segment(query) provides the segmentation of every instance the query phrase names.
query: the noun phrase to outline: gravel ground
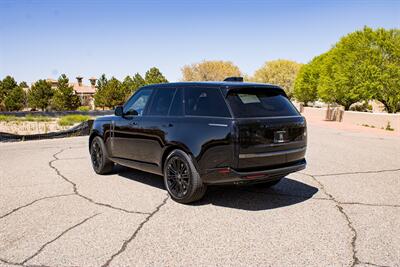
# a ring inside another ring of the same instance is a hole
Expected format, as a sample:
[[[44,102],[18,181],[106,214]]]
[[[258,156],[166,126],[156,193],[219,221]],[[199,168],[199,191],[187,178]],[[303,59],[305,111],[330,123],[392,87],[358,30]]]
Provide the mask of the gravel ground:
[[[198,266],[400,266],[400,138],[374,132],[341,129],[309,122],[308,168],[299,173],[289,175],[271,190],[254,187],[212,187],[202,201],[193,205],[181,205],[168,198],[161,177],[120,167],[112,175],[98,176],[92,171],[87,146],[87,137],[0,144],[0,265],[9,266]]]

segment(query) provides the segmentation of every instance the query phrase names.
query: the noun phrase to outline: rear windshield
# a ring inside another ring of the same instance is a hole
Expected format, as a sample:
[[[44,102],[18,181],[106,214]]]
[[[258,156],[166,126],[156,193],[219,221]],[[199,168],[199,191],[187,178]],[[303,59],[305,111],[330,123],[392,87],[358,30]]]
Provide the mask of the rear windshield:
[[[242,89],[239,91],[233,91],[229,92],[227,99],[235,117],[239,118],[258,117],[292,116],[296,116],[299,115],[296,109],[287,98],[278,91],[271,90],[265,91],[269,89],[250,89]]]

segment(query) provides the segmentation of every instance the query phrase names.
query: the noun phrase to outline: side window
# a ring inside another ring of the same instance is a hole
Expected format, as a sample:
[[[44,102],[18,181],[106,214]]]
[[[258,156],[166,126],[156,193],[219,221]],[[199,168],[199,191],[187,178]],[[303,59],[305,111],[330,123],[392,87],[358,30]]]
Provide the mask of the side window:
[[[124,115],[135,115],[142,116],[149,99],[151,95],[153,90],[151,89],[142,89],[132,96],[130,100],[125,104],[123,109]]]
[[[222,95],[218,88],[201,88],[196,87],[192,88],[185,88],[185,115],[200,116],[223,117],[230,117],[230,114]]]
[[[156,89],[154,95],[148,114],[151,115],[162,115],[167,116],[172,101],[176,90],[175,88],[159,88],[161,89]]]
[[[183,114],[183,103],[182,88],[178,88],[173,99],[172,106],[171,104],[169,115],[172,116],[182,116]]]

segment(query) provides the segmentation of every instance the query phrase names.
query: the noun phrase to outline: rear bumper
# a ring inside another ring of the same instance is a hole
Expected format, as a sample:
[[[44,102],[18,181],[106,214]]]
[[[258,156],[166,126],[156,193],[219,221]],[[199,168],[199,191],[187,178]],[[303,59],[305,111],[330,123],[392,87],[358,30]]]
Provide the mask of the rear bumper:
[[[268,167],[269,168],[264,170],[250,171],[239,171],[229,168],[219,168],[207,170],[205,174],[202,177],[204,183],[209,184],[231,184],[250,183],[266,181],[272,181],[278,179],[287,175],[290,173],[296,172],[305,169],[306,165],[306,160],[302,159],[288,164]]]

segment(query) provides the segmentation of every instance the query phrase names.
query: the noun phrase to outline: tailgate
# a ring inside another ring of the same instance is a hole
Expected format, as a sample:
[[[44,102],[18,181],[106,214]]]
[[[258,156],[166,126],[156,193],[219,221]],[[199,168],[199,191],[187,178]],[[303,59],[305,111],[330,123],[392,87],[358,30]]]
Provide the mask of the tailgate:
[[[301,116],[289,116],[287,117],[275,117],[255,119],[245,118],[236,120],[237,142],[236,159],[237,157],[237,169],[261,169],[272,166],[283,166],[288,163],[304,159],[306,148],[306,124],[305,119]]]

